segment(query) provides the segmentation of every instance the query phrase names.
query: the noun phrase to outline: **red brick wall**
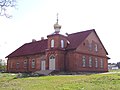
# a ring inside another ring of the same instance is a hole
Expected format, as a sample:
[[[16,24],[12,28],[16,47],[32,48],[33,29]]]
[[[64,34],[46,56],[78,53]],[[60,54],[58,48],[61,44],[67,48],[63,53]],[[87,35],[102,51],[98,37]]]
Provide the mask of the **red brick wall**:
[[[47,55],[46,62],[46,67],[48,68],[45,68],[49,70],[49,57],[52,55],[56,56],[55,57],[55,67],[57,71],[63,71],[64,70],[64,66],[65,56],[65,52],[60,50],[49,50],[48,52],[47,50],[46,57]]]
[[[54,44],[55,47],[53,48],[62,49],[61,46],[61,42],[59,41],[64,40],[64,44],[65,48],[67,45],[67,41],[66,37],[62,35],[57,34],[55,35],[48,36],[48,49],[51,49],[51,40],[53,39],[55,42],[55,46]]]
[[[66,63],[67,67],[67,71],[84,71],[88,72],[86,71],[99,72],[104,72],[108,71],[108,67],[107,62],[108,64],[107,60],[108,59],[104,57],[100,57],[89,55],[77,53],[68,53],[67,56],[66,60],[68,61]],[[82,65],[82,56],[85,56],[86,58],[86,65],[84,68]],[[89,67],[89,57],[92,57],[92,67]],[[103,59],[104,60],[103,67],[102,69],[100,66],[100,59]],[[99,59],[98,60],[98,66],[96,69],[95,64],[95,58]]]
[[[41,56],[44,56],[39,54],[37,55],[31,55],[26,57],[26,56],[17,57],[9,58],[8,59],[7,64],[8,62],[7,71],[10,72],[32,72],[36,71],[41,70],[41,59],[42,61]],[[32,62],[33,58],[35,61],[35,68],[32,68]],[[28,67],[24,67],[24,60],[27,60],[27,63]],[[16,64],[18,62],[19,62],[19,66],[17,69]]]
[[[7,66],[8,72],[32,72],[36,71],[41,70],[41,60],[46,60],[46,69],[49,70],[49,57],[52,55],[56,56],[55,57],[55,66],[57,71],[89,71],[97,71],[99,72],[104,71],[108,71],[108,69],[106,53],[102,45],[99,40],[94,33],[91,33],[83,42],[76,50],[70,50],[66,52],[64,48],[61,48],[61,40],[64,40],[65,48],[67,45],[67,40],[65,36],[59,35],[60,34],[48,36],[48,48],[46,52],[47,53],[42,54],[32,55],[26,57],[26,56],[17,57],[9,58],[8,59],[8,68]],[[83,55],[86,56],[86,67],[83,67],[82,64],[82,57]],[[27,59],[29,68],[24,68],[23,64],[25,59],[26,61]],[[94,66],[90,67],[89,66],[89,59],[87,59],[91,56],[93,61],[92,65]],[[104,61],[104,68],[100,68],[100,59],[103,59]],[[51,40],[54,39],[55,43],[55,47],[53,48],[51,48]],[[95,60],[96,56],[98,59],[98,68],[95,67]],[[98,52],[95,52],[94,48],[94,44],[97,44],[98,46]],[[88,45],[91,41],[92,43],[92,51],[89,50]],[[35,68],[32,68],[32,59],[35,59]],[[20,64],[20,65],[18,69],[16,67],[16,63],[19,62]],[[11,66],[12,63],[12,68]]]

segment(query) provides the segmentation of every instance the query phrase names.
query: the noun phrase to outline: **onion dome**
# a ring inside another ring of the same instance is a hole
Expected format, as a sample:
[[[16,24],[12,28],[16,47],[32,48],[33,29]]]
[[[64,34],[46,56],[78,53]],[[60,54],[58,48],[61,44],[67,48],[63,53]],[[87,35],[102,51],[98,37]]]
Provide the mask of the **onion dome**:
[[[57,15],[57,21],[54,25],[55,33],[57,33],[57,35],[60,31],[61,27],[62,26],[58,24],[58,12]]]

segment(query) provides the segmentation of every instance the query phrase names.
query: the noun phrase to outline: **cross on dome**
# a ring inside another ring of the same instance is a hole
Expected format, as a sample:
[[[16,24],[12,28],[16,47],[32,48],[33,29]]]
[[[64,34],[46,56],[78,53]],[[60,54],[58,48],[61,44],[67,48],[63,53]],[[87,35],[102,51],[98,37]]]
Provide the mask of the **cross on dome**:
[[[62,26],[58,24],[58,12],[56,16],[57,16],[56,22],[57,21],[54,25],[55,32],[57,35],[60,31],[61,27]]]

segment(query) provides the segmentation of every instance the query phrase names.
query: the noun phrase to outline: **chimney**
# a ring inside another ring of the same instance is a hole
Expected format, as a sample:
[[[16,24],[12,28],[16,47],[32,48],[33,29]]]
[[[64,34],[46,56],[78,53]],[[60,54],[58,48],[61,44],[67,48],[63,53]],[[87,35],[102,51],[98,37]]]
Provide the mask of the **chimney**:
[[[44,40],[44,37],[41,37],[41,40]]]
[[[66,32],[65,34],[68,36],[69,34]]]
[[[34,39],[32,39],[32,42],[36,42],[36,40]]]

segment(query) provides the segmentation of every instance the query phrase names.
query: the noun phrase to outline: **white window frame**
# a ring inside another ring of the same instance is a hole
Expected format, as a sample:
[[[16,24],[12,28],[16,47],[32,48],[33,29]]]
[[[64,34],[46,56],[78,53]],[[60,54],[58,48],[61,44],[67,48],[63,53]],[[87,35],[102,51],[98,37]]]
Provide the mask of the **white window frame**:
[[[92,67],[92,57],[89,57],[89,67]]]
[[[64,40],[61,40],[61,48],[64,48]]]
[[[55,47],[54,46],[54,39],[52,39],[51,42],[51,48]]]
[[[100,68],[103,68],[104,67],[104,63],[103,59],[100,59]]]
[[[95,49],[96,53],[98,50],[98,46],[99,45],[95,44]]]
[[[86,57],[84,56],[82,56],[82,67],[85,67],[86,65]]]
[[[98,68],[98,58],[95,58],[95,67]]]
[[[32,59],[32,68],[35,68],[35,59]]]

